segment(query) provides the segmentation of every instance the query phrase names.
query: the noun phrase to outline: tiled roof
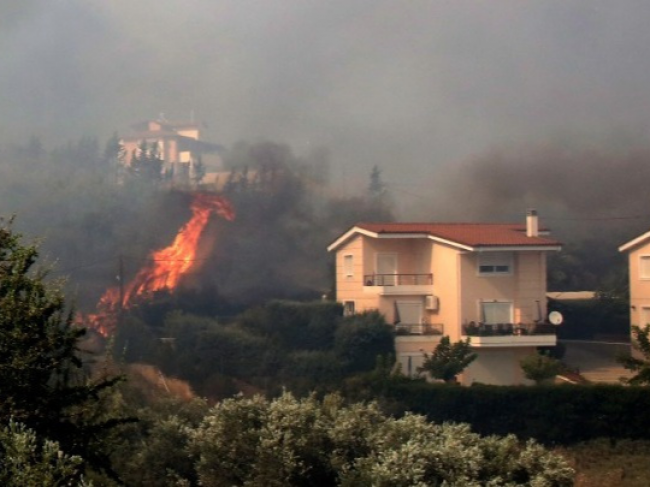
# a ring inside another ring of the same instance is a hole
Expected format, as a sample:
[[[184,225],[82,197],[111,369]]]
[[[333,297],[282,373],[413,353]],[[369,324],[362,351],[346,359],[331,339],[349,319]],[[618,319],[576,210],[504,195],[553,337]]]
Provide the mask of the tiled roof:
[[[423,234],[472,247],[493,246],[559,246],[559,242],[546,236],[526,237],[526,226],[522,224],[480,223],[358,223],[356,227],[378,234]]]

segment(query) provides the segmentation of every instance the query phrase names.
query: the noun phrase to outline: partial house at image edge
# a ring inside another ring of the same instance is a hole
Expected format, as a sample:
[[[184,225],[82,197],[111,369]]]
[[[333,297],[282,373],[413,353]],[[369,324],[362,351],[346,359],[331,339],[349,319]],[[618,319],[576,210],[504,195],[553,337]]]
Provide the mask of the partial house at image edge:
[[[645,326],[646,324],[650,324],[650,231],[649,231],[620,246],[618,251],[627,253],[628,257],[629,275],[630,307],[630,321],[631,325]]]
[[[459,378],[462,384],[480,383],[505,385],[526,383],[519,362],[523,357],[536,351],[536,347],[556,345],[555,328],[546,321],[546,259],[548,252],[561,251],[561,244],[548,236],[548,231],[540,227],[536,210],[529,210],[524,223],[360,223],[352,227],[333,242],[327,250],[336,254],[336,297],[348,314],[378,309],[395,328],[397,358],[405,374],[414,376],[423,360],[423,354],[433,350],[443,335],[449,336],[452,342],[468,338],[478,357]]]

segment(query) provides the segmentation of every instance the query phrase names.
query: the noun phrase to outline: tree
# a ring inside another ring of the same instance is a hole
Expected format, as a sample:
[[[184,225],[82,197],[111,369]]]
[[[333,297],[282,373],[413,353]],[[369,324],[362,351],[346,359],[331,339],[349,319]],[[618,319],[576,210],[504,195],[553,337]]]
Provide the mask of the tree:
[[[57,485],[76,485],[81,486],[86,485],[81,476],[83,460],[79,457],[67,455],[60,450],[60,445],[56,442],[41,439],[31,430],[22,425],[11,420],[8,425],[0,429],[0,483],[6,487],[31,487]]]
[[[381,176],[381,171],[377,165],[374,165],[371,172],[370,176],[370,180],[368,188],[368,193],[371,198],[381,198],[384,194],[386,190],[386,186]]]
[[[560,487],[572,485],[573,471],[562,457],[549,452],[532,440],[523,446],[514,436],[483,438],[471,432],[467,424],[431,424],[425,417],[408,413],[399,419],[384,415],[375,403],[345,405],[340,395],[328,395],[321,402],[313,395],[299,400],[287,392],[280,397],[270,401],[260,396],[245,398],[240,396],[222,401],[212,408],[199,427],[189,431],[189,447],[196,460],[196,467],[200,485],[215,487],[236,485],[257,486],[304,486],[319,485],[356,487],[449,485],[478,486],[483,485],[502,486],[539,485]]]
[[[427,373],[436,379],[440,379],[447,383],[453,382],[458,374],[459,374],[470,364],[476,359],[477,355],[471,351],[470,341],[461,341],[451,344],[449,336],[443,336],[430,357],[426,352],[423,365],[417,369],[419,373]]]
[[[66,453],[81,456],[95,467],[110,472],[109,462],[100,445],[102,434],[121,420],[101,418],[101,394],[117,382],[117,378],[102,378],[91,382],[84,372],[78,346],[86,330],[75,326],[73,311],[67,308],[58,283],[46,281],[47,271],[33,268],[38,256],[36,245],[25,245],[11,227],[12,221],[0,220],[0,399],[0,423],[7,424],[12,420],[22,423],[40,437],[59,442]]]
[[[527,379],[532,380],[538,385],[552,379],[562,371],[563,367],[562,363],[557,359],[545,353],[536,353],[527,356],[520,361],[521,366]]]
[[[387,324],[383,316],[377,311],[367,311],[362,313],[352,315],[344,318],[338,327],[335,334],[334,350],[341,364],[347,372],[351,373],[372,371],[375,366],[378,356],[395,356],[393,328]]]
[[[191,172],[190,176],[194,187],[198,187],[201,182],[204,178],[206,174],[206,167],[202,160],[203,159],[199,156],[196,161],[192,165],[190,171]]]
[[[131,173],[135,178],[148,183],[156,184],[160,182],[163,176],[162,172],[163,162],[156,142],[149,146],[146,141],[142,141],[137,150],[133,153],[130,165]]]
[[[642,357],[636,357],[629,353],[620,355],[617,360],[627,369],[635,373],[632,377],[626,380],[627,383],[638,385],[650,385],[650,324],[647,324],[642,328],[636,325],[632,325],[633,347]]]

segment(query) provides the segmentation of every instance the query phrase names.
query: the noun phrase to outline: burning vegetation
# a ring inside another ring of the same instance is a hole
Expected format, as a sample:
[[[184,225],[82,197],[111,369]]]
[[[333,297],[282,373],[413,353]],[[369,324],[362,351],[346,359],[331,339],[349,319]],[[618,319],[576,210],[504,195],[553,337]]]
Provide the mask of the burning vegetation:
[[[88,326],[105,336],[109,335],[115,328],[119,314],[124,310],[151,297],[154,293],[164,290],[173,291],[178,287],[183,277],[197,265],[197,255],[200,239],[210,218],[214,214],[228,221],[235,220],[235,211],[230,202],[223,196],[198,192],[194,197],[191,204],[192,217],[178,232],[172,244],[165,248],[152,252],[149,262],[142,268],[128,284],[109,288],[100,299],[97,308],[97,313],[89,315],[86,320]]]

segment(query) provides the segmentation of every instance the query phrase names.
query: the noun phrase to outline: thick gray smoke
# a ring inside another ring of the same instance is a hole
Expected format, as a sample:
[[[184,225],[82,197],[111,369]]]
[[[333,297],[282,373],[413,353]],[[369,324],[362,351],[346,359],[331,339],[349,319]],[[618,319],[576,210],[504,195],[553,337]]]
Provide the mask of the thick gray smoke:
[[[0,137],[5,142],[39,135],[47,145],[89,134],[103,139],[132,122],[164,114],[169,119],[194,119],[207,122],[206,138],[230,147],[234,141],[268,139],[286,142],[303,153],[313,145],[331,149],[334,178],[351,190],[377,163],[386,179],[413,186],[442,162],[462,160],[495,145],[537,141],[550,135],[600,136],[615,131],[648,133],[650,114],[646,101],[650,81],[649,32],[646,19],[650,17],[649,2],[579,0],[568,2],[468,2],[369,0],[284,0],[261,2],[225,0],[23,0],[0,2]]]
[[[542,146],[530,145],[488,152],[464,162],[444,167],[437,174],[441,188],[431,194],[429,200],[434,218],[488,221],[511,221],[522,220],[527,208],[537,208],[546,224],[565,238],[626,239],[650,228],[650,196],[646,183],[650,177],[650,145],[630,143],[622,147],[613,143],[575,147],[555,143]],[[612,252],[617,251],[613,243]]]

